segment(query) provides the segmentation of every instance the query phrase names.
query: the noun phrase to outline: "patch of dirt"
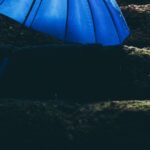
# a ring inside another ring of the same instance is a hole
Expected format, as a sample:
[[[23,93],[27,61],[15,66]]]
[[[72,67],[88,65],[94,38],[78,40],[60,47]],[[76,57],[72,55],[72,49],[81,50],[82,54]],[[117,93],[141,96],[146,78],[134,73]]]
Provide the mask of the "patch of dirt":
[[[71,149],[73,150],[86,148],[87,150],[104,148],[102,149],[108,150],[113,147],[117,150],[124,150],[128,149],[131,150],[134,148],[139,149],[144,148],[149,145],[148,141],[150,132],[149,133],[150,120],[149,122],[150,112],[150,101],[126,101],[118,102],[120,101],[108,102],[100,102],[91,104],[66,103],[62,102],[50,101],[26,100],[8,99],[1,99],[0,104],[0,131],[1,147],[4,146],[5,150],[12,148],[12,147],[18,150],[22,147],[21,150],[40,150],[42,149],[47,150],[51,149],[56,150],[64,149],[68,150]]]
[[[143,47],[150,46],[150,27],[149,29],[150,23],[150,6],[149,4],[145,5],[135,5],[131,4],[133,5],[122,6],[122,10],[124,14],[128,24],[131,30],[131,35],[126,44],[131,45],[133,45],[139,47]]]

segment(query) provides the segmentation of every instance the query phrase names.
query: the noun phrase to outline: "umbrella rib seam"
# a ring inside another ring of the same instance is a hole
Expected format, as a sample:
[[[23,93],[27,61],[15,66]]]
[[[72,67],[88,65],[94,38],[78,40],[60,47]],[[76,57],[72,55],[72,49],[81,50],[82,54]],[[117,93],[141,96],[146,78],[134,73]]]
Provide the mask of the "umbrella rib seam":
[[[0,3],[1,6],[3,4],[5,0],[2,0]]]
[[[116,31],[117,37],[118,35],[119,42],[121,42],[121,40],[117,26],[116,22],[115,21],[112,13],[106,1],[107,0],[103,0],[103,1],[106,6],[106,8],[107,8],[113,23]]]
[[[43,1],[44,0],[41,0],[37,9],[34,16],[32,21],[30,25],[30,28],[32,26],[36,17],[41,5]]]
[[[65,36],[64,34],[65,38],[64,36],[65,40],[67,40],[68,29],[69,23],[68,25],[69,15],[69,0],[67,0],[67,8],[66,21],[65,32]]]
[[[36,0],[33,0],[33,1],[26,16],[25,17],[25,18],[22,24],[25,25],[26,22],[33,8],[35,3],[36,3]]]
[[[89,0],[87,0],[91,14],[93,25],[93,30],[95,38],[95,42],[97,42],[96,30],[96,26],[94,22],[94,17],[91,6]]]

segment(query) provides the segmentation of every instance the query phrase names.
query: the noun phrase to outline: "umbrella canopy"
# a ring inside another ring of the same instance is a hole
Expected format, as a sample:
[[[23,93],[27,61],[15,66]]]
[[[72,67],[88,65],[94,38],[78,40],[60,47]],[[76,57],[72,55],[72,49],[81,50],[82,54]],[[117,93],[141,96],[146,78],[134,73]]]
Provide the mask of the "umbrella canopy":
[[[124,40],[129,36],[129,30],[124,18],[115,0],[0,0],[0,14],[7,16],[28,27],[32,28],[38,31],[46,33],[54,37],[67,42],[73,43],[92,44],[100,44],[104,46],[114,45],[118,45],[122,44]]]

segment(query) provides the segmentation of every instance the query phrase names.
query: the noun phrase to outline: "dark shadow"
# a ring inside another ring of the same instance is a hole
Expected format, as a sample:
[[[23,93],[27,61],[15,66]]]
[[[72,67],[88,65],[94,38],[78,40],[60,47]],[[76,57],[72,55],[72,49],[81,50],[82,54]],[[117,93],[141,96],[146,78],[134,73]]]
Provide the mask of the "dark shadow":
[[[126,5],[133,4],[140,5],[143,4],[141,5],[145,4],[149,4],[149,0],[127,0],[125,1],[121,0],[117,0],[117,2],[121,5]]]
[[[92,46],[70,45],[47,45],[43,46],[35,46],[23,48],[14,48],[10,56],[10,64],[7,69],[7,72],[1,82],[1,97],[14,97],[29,98],[56,99],[83,100],[81,101],[87,100],[114,99],[120,99],[145,98],[149,97],[149,88],[143,89],[136,87],[132,85],[132,79],[127,71],[121,69],[122,65],[127,62],[126,57],[127,56],[122,48],[123,47],[108,47]]]

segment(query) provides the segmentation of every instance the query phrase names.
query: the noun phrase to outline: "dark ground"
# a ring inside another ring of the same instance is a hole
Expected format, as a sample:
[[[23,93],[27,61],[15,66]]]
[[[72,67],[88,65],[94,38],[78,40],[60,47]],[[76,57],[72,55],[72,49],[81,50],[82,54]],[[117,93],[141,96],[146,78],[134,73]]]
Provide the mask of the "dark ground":
[[[9,55],[10,62],[0,85],[1,89],[0,114],[0,146],[2,150],[12,149],[33,150],[37,150],[90,149],[109,149],[125,150],[130,149],[149,150],[150,144],[150,100],[150,41],[150,4],[149,0],[118,0],[131,30],[131,37],[120,47],[103,48],[96,46],[79,46],[65,45],[61,42],[39,33],[29,30],[2,16],[0,18],[0,49],[6,53],[1,53],[0,57],[3,58],[4,55]]]

